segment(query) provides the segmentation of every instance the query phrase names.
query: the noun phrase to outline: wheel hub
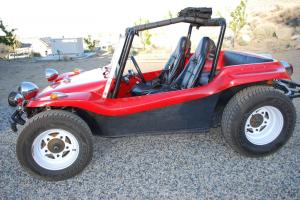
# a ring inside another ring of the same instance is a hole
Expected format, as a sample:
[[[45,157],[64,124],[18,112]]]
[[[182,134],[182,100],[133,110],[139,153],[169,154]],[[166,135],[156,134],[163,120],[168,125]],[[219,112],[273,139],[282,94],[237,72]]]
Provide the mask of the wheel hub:
[[[255,128],[260,126],[263,122],[264,121],[264,117],[260,114],[256,114],[252,115],[252,116],[250,120],[250,125]]]
[[[63,169],[71,165],[77,158],[79,154],[79,144],[75,136],[69,132],[61,129],[50,129],[39,134],[33,142],[32,147],[32,155],[37,164],[47,169],[52,170],[58,170]]]
[[[47,145],[50,152],[55,153],[59,153],[64,150],[65,146],[65,142],[60,139],[55,138],[55,139],[50,140]]]
[[[284,121],[283,116],[280,110],[275,107],[271,106],[264,106],[262,107],[257,109],[249,115],[248,119],[246,120],[245,127],[245,134],[248,141],[256,145],[265,145],[270,143],[276,139],[278,137],[282,130]]]

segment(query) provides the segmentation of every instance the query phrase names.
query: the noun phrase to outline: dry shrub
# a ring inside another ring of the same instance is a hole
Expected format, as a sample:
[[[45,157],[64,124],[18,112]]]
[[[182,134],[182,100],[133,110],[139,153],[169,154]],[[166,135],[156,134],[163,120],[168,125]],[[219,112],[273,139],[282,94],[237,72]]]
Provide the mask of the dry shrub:
[[[272,12],[272,16],[268,16],[270,17],[266,20],[271,20],[277,23],[282,24],[289,26],[294,27],[300,26],[300,5],[298,6],[292,6],[285,9],[277,10],[276,12]]]
[[[282,40],[286,40],[290,41],[293,34],[294,30],[292,27],[282,26],[278,26],[277,31],[277,33],[278,39]]]
[[[266,39],[274,37],[276,37],[277,33],[277,29],[275,24],[266,22],[268,23],[263,23],[259,24],[254,28],[253,33],[255,38],[263,40]]]
[[[7,46],[3,44],[0,44],[0,58],[3,59],[9,54],[10,50],[11,49]]]

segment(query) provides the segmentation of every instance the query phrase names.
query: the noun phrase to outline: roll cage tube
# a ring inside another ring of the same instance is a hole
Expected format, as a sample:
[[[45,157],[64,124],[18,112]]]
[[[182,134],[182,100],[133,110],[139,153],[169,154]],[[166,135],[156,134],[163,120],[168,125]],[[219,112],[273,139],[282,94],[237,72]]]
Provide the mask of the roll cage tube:
[[[193,26],[194,25],[190,24],[187,36],[187,40],[188,38],[190,40],[192,32]]]
[[[209,83],[213,79],[215,75],[218,62],[219,56],[221,49],[225,33],[226,27],[226,23],[225,23],[221,25],[221,28],[218,40],[216,52],[213,62],[212,68],[209,76]]]
[[[120,68],[117,74],[115,85],[112,92],[111,98],[116,98],[118,93],[122,77],[128,57],[134,36],[136,34],[140,31],[142,31],[156,28],[169,25],[183,22],[184,23],[189,23],[193,26],[198,26],[196,27],[205,26],[221,26],[221,28],[218,40],[216,54],[213,61],[213,65],[210,74],[210,80],[212,80],[215,75],[215,73],[222,44],[226,28],[226,20],[223,18],[206,19],[190,17],[179,17],[157,22],[150,23],[136,26],[126,29],[126,38],[119,61]],[[190,32],[188,35],[190,36]]]

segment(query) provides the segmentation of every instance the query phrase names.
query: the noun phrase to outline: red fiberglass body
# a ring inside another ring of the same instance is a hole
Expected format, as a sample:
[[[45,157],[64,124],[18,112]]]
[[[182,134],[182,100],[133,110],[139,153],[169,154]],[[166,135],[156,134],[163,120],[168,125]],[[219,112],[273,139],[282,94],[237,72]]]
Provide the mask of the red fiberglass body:
[[[275,79],[291,79],[280,61],[272,60],[271,62],[259,63],[254,63],[237,65],[225,66],[223,57],[225,53],[222,51],[220,55],[217,70],[217,74],[213,80],[206,85],[200,86],[194,88],[148,95],[144,96],[131,96],[129,92],[131,88],[139,79],[133,76],[129,83],[122,82],[119,91],[118,98],[113,99],[109,98],[102,98],[102,94],[106,83],[106,78],[104,78],[103,73],[100,68],[89,71],[83,72],[77,75],[72,76],[68,81],[64,80],[59,81],[43,90],[33,99],[28,103],[27,108],[46,107],[70,107],[85,110],[103,116],[117,116],[128,115],[161,108],[177,104],[181,104],[195,100],[198,100],[219,93],[233,87],[260,82],[271,81]],[[66,97],[52,100],[49,96],[52,92],[62,92],[68,95]],[[156,77],[159,73],[159,71],[144,73],[145,79],[150,80]],[[204,71],[209,71],[211,63],[207,62]]]

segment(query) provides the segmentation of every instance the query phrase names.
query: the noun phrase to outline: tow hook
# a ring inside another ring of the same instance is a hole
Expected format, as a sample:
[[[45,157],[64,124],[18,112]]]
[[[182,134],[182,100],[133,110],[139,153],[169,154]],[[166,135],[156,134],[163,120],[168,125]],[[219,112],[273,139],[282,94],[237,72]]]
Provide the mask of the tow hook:
[[[300,88],[299,90],[300,84],[297,83],[290,80],[286,80],[281,79],[273,81],[273,86],[278,89],[282,90],[285,94],[286,95],[291,98],[296,98],[300,97]]]
[[[17,130],[17,124],[22,125],[26,124],[25,123],[25,121],[22,117],[22,116],[24,112],[24,111],[18,109],[18,110],[15,111],[11,116],[9,120],[10,125],[11,129],[15,132],[17,132],[18,128]]]

